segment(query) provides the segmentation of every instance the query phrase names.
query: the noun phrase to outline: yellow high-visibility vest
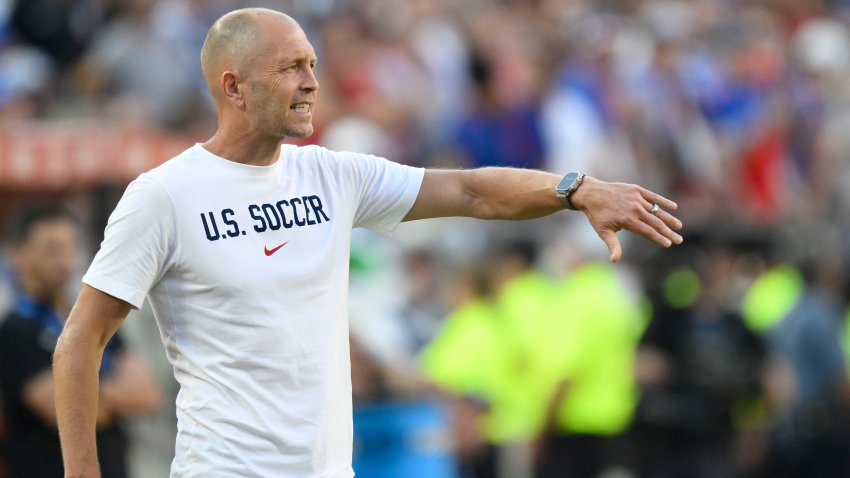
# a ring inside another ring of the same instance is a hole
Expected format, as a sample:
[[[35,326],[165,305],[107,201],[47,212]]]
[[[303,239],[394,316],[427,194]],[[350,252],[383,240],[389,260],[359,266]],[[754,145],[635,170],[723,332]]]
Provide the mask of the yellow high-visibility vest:
[[[560,432],[608,436],[622,433],[630,424],[638,398],[638,391],[633,377],[634,355],[644,324],[641,305],[624,288],[612,266],[601,263],[591,263],[576,269],[559,288],[554,308],[558,313],[553,315],[546,333],[547,340],[540,348],[540,356],[550,374],[550,398],[559,382],[566,380],[569,384],[568,392],[557,410],[556,423]]]
[[[492,443],[527,441],[533,439],[542,424],[543,411],[540,405],[544,395],[544,375],[532,368],[539,362],[534,355],[545,332],[545,323],[551,313],[553,282],[542,274],[531,272],[515,278],[503,287],[496,299],[492,301],[480,299],[469,302],[448,316],[440,332],[420,355],[420,362],[426,375],[443,388],[455,394],[476,396],[489,403],[490,408],[484,420],[482,433]]]
[[[800,272],[793,266],[786,264],[781,264],[766,271],[753,283],[745,295],[743,302],[742,315],[747,326],[754,332],[764,332],[776,326],[782,319],[788,315],[800,299],[804,291],[804,281]]]

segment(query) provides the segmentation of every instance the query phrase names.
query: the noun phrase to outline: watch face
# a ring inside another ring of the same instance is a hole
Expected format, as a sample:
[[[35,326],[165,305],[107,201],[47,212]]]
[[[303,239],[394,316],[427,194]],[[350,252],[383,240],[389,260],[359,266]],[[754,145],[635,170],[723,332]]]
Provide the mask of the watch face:
[[[564,176],[555,188],[559,191],[567,191],[575,187],[577,179],[581,174],[576,172],[571,172]]]

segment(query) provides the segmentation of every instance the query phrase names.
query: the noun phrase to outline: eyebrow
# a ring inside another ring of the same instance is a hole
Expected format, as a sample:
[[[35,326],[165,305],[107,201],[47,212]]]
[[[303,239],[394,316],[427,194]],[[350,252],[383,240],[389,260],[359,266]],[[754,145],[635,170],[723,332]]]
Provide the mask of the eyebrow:
[[[299,56],[290,57],[286,57],[279,62],[280,66],[288,65],[294,63],[305,62],[310,63],[319,61],[316,55],[304,56],[299,55]]]

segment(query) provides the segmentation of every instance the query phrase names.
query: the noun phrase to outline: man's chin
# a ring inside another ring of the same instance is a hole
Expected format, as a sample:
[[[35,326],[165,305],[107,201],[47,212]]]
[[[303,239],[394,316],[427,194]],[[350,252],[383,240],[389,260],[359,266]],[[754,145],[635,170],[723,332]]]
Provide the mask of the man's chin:
[[[309,127],[299,128],[294,128],[287,131],[284,135],[285,137],[302,139],[310,137],[314,133],[314,129],[311,124]]]

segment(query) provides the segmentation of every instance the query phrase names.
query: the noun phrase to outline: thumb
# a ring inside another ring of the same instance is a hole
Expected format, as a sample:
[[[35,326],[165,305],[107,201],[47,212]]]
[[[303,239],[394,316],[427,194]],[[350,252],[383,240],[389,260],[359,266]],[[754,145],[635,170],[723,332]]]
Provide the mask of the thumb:
[[[615,232],[609,229],[604,229],[598,232],[599,237],[601,238],[608,248],[610,255],[610,261],[614,263],[618,262],[621,256],[621,247],[619,241]]]

